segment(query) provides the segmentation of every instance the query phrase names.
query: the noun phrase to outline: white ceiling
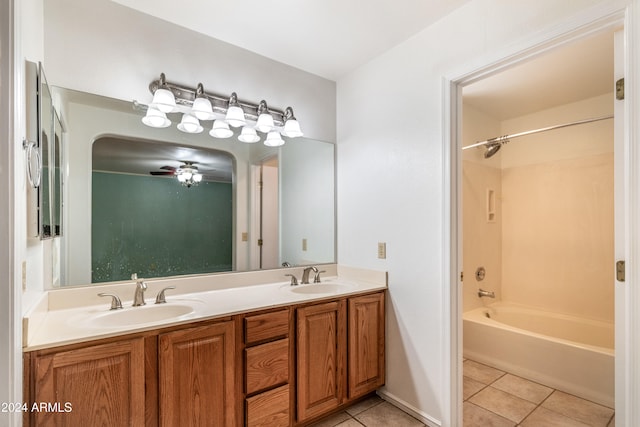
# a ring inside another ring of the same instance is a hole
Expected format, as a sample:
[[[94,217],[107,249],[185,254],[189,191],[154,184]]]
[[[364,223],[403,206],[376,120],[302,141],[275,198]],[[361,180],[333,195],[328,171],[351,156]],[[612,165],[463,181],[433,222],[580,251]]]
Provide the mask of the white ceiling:
[[[374,58],[435,22],[470,0],[276,0],[272,1],[250,0],[191,0],[180,3],[179,7],[172,0],[112,0],[116,3],[240,47],[272,59],[323,77],[334,80]],[[503,120],[610,92],[613,86],[613,34],[606,32],[561,47],[464,88],[464,101],[499,120]]]
[[[470,105],[500,121],[613,92],[614,83],[613,62],[614,57],[613,42],[613,32],[603,32],[558,48],[491,76],[463,88],[463,97],[465,105]]]
[[[273,1],[255,0],[191,0],[179,2],[172,0],[111,0],[117,3],[248,50],[311,73],[333,80],[365,63],[435,22],[469,0],[277,0]]]

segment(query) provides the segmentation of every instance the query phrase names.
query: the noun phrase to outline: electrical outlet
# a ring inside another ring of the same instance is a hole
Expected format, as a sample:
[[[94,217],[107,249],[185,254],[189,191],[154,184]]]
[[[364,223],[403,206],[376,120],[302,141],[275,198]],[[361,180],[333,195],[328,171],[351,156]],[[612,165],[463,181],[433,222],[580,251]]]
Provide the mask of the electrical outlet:
[[[378,259],[386,259],[386,243],[384,242],[378,242]]]
[[[307,251],[307,240],[308,239],[304,238],[302,240],[302,249],[303,251]]]

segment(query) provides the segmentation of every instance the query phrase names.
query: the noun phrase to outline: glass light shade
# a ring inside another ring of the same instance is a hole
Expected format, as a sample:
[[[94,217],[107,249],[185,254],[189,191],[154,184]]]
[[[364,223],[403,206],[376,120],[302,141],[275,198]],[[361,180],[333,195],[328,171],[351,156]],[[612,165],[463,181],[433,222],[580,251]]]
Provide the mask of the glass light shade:
[[[191,179],[193,175],[191,171],[186,171],[182,172],[181,175],[179,175],[183,177],[185,181],[187,181]]]
[[[181,123],[176,126],[181,131],[187,133],[199,133],[203,131],[203,127],[199,123],[198,119],[194,116],[185,112],[182,117]]]
[[[225,117],[225,121],[231,126],[235,127],[239,127],[245,125],[246,121],[243,109],[239,106],[229,106]]]
[[[266,133],[271,131],[274,127],[274,121],[272,116],[268,113],[262,113],[258,118],[256,126],[256,128],[258,131]]]
[[[185,182],[187,179],[185,175],[183,174],[178,174],[177,177],[178,181],[181,182]]]
[[[197,119],[202,120],[213,120],[214,116],[211,103],[209,99],[204,97],[197,97],[194,101],[192,107],[191,112]]]
[[[195,173],[193,176],[193,181],[197,183],[202,181],[202,175],[198,173]]]
[[[276,131],[272,131],[268,133],[266,138],[264,142],[264,145],[272,147],[275,147],[280,146],[284,144],[284,140],[281,137],[280,133]]]
[[[212,136],[216,138],[228,138],[233,135],[233,131],[230,130],[229,125],[225,121],[221,120],[214,120],[213,127],[209,133]]]
[[[292,138],[299,137],[303,136],[303,133],[300,128],[298,121],[295,119],[288,119],[285,123],[283,133],[286,136]]]
[[[148,107],[146,115],[142,119],[142,121],[145,125],[156,128],[163,128],[167,127],[171,125],[171,121],[167,118],[165,113],[151,106]]]
[[[174,94],[170,90],[166,89],[158,88],[155,92],[153,98],[152,105],[156,108],[164,113],[172,112],[176,106]]]
[[[259,141],[260,139],[255,129],[251,127],[245,126],[244,128],[243,126],[241,133],[238,138],[241,142],[250,143],[255,143]]]

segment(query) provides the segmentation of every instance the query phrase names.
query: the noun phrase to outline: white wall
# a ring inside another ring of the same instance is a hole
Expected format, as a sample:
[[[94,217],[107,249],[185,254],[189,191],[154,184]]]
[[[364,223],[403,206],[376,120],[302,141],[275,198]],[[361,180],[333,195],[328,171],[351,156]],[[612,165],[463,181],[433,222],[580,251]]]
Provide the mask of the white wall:
[[[445,324],[451,308],[442,304],[448,300],[448,270],[443,267],[444,241],[450,235],[444,229],[444,188],[443,117],[449,112],[443,108],[443,77],[456,76],[478,64],[486,64],[506,56],[516,43],[525,41],[582,11],[598,1],[580,1],[530,0],[515,2],[503,0],[474,0],[405,42],[338,80],[338,260],[340,264],[389,270],[389,303],[387,307],[387,380],[384,392],[434,424],[449,425],[449,369],[448,348],[444,347],[450,333]],[[387,242],[387,260],[376,259],[376,243],[380,241]]]
[[[46,0],[44,8],[44,62],[50,84],[120,99],[148,101],[152,98],[147,86],[161,74],[165,72],[167,80],[193,87],[202,82],[206,91],[226,95],[236,90],[239,99],[257,102],[264,98],[271,107],[283,109],[291,105],[307,137],[331,142],[335,142],[335,83],[228,44],[141,13],[107,0]],[[237,30],[243,31],[240,22]]]

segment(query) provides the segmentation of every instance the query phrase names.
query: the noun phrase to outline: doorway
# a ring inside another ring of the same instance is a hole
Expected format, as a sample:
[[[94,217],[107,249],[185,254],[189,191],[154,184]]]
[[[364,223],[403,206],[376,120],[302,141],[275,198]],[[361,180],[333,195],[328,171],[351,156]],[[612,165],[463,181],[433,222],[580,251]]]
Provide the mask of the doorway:
[[[463,286],[463,371],[465,424],[488,417],[523,423],[588,421],[598,415],[606,427],[613,417],[614,395],[614,284],[610,273],[614,260],[614,63],[614,31],[603,31],[571,43],[463,88],[462,141],[462,247],[463,271],[469,272]],[[573,76],[572,87],[562,89]],[[513,406],[505,409],[505,400]]]
[[[451,92],[447,100],[451,101],[451,140],[455,148],[450,152],[451,178],[451,218],[450,277],[452,286],[450,295],[451,305],[451,337],[450,345],[452,358],[451,397],[451,425],[462,425],[462,382],[463,336],[462,315],[465,289],[460,275],[464,269],[464,283],[470,280],[475,281],[474,272],[463,268],[463,255],[462,192],[463,178],[462,155],[460,149],[465,144],[462,114],[464,89],[485,78],[519,65],[532,58],[542,57],[543,53],[551,52],[550,45],[557,47],[567,46],[571,42],[589,37],[599,32],[612,31],[621,27],[623,14],[621,10],[617,16],[610,15],[605,18],[597,16],[587,24],[571,26],[563,36],[553,35],[533,47],[527,47],[512,56],[500,61],[488,61],[489,65],[484,69],[471,72],[458,79],[451,79]],[[625,317],[624,296],[629,295],[630,291],[621,289],[611,274],[610,286],[615,288],[615,318],[619,326],[616,330],[616,362],[615,383],[616,387],[615,410],[623,416],[622,423],[630,419],[632,415],[630,407],[626,404],[630,392],[634,390],[627,376],[629,367],[622,364],[622,360],[634,349],[627,343],[635,343],[628,333],[629,319]],[[616,217],[616,244],[615,255],[616,259],[625,255],[624,248],[630,242],[624,232],[620,233]],[[616,159],[616,179],[629,173],[629,161],[620,162]],[[618,194],[628,197],[629,191],[616,189],[616,205],[621,206]],[[500,131],[496,134],[488,135],[487,139],[501,136]],[[628,147],[628,137],[620,145]],[[628,212],[629,204],[621,203]],[[632,51],[627,47],[625,51],[627,55]],[[621,126],[627,132],[628,127]],[[510,145],[518,144],[513,141]]]

